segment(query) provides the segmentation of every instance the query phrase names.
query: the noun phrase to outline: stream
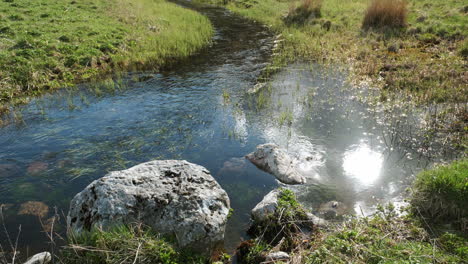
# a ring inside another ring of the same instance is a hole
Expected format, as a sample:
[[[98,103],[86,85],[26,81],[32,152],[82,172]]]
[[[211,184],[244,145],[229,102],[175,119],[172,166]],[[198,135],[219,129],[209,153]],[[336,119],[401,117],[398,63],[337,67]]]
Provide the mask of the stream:
[[[401,202],[403,194],[417,172],[435,162],[418,153],[416,146],[406,147],[396,137],[417,129],[420,112],[412,110],[402,112],[400,108],[385,112],[378,103],[370,104],[359,99],[375,91],[369,88],[356,89],[347,84],[347,72],[312,64],[293,64],[274,75],[266,88],[254,95],[248,93],[271,58],[274,36],[264,26],[244,19],[218,7],[198,6],[193,8],[209,17],[216,29],[212,45],[167,71],[156,73],[128,73],[121,81],[124,87],[98,96],[84,85],[72,91],[64,90],[38,98],[18,111],[23,121],[0,129],[0,204],[4,205],[4,224],[11,238],[16,238],[20,225],[19,248],[29,255],[47,249],[47,238],[43,230],[50,230],[51,218],[56,212],[60,219],[53,229],[63,235],[65,218],[71,198],[94,180],[113,170],[122,170],[153,159],[184,159],[207,168],[229,195],[234,214],[229,220],[225,237],[225,247],[231,252],[241,240],[248,238],[245,232],[249,223],[249,212],[267,193],[279,185],[272,176],[259,170],[242,158],[260,144],[271,142],[278,144],[302,162],[301,168],[308,173],[307,184],[291,187],[305,206],[321,216],[332,220],[345,213],[364,215],[374,212],[377,204],[390,201]],[[329,209],[329,201],[339,201],[339,209]],[[0,241],[6,241],[5,234],[1,232]]]

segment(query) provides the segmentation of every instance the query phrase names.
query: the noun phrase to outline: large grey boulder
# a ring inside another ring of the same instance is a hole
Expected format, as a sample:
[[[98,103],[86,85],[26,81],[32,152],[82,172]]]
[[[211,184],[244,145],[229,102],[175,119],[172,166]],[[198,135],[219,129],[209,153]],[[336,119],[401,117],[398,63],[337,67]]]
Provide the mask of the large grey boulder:
[[[90,230],[93,226],[105,229],[118,224],[126,224],[139,222],[151,227],[157,232],[175,237],[180,247],[186,247],[200,251],[208,251],[223,241],[226,223],[230,207],[230,202],[227,194],[204,167],[184,161],[172,160],[160,160],[141,164],[126,170],[111,172],[102,178],[94,181],[81,192],[76,195],[71,202],[70,209],[67,219],[67,224],[72,231],[77,232],[84,230]]]
[[[35,255],[28,259],[24,264],[46,264],[51,262],[52,258],[51,254],[48,252],[43,252]]]
[[[280,181],[286,184],[304,184],[306,181],[305,177],[299,172],[297,171],[295,162],[286,152],[280,148],[275,144],[269,143],[267,144],[259,145],[254,152],[253,152],[245,156],[250,161],[260,169],[265,171],[273,175]]]

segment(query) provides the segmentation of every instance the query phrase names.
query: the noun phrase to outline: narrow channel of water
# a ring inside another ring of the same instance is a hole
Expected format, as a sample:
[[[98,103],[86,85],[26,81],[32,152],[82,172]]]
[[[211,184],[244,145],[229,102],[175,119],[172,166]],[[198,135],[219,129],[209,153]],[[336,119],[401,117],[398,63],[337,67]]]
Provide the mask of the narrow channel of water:
[[[340,202],[338,215],[345,213],[371,213],[377,204],[393,200],[400,201],[401,194],[411,181],[414,174],[430,162],[393,139],[402,133],[408,133],[418,114],[382,111],[379,106],[362,103],[356,96],[371,89],[354,90],[346,82],[346,73],[313,65],[292,65],[276,75],[268,86],[258,94],[250,96],[247,92],[253,85],[270,58],[273,38],[267,29],[216,7],[196,8],[211,19],[216,29],[213,45],[172,70],[157,74],[133,73],[123,79],[126,88],[97,97],[85,89],[74,93],[61,92],[38,99],[21,109],[24,124],[11,125],[0,130],[0,204],[5,204],[5,224],[11,236],[15,237],[21,224],[20,247],[32,253],[48,248],[41,224],[47,229],[55,206],[63,224],[70,199],[92,181],[113,170],[121,170],[152,159],[184,159],[206,167],[228,193],[235,213],[229,221],[226,237],[226,247],[231,250],[244,237],[249,220],[249,212],[263,196],[279,185],[272,176],[262,172],[244,160],[243,156],[254,150],[257,145],[268,142],[277,143],[303,162],[301,168],[309,176],[307,185],[292,187],[306,206],[322,216],[330,218],[329,200]],[[63,232],[63,225],[57,225],[55,230]],[[405,125],[396,126],[392,120]],[[6,241],[3,233],[0,241]]]

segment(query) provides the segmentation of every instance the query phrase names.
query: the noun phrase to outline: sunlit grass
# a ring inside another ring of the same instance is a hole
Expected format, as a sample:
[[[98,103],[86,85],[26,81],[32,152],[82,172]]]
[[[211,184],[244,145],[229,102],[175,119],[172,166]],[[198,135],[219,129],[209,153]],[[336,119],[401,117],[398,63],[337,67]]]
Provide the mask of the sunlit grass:
[[[411,202],[416,212],[436,223],[453,223],[455,227],[461,228],[463,230],[467,228],[468,224],[468,211],[467,207],[468,201],[468,160],[457,161],[447,166],[440,166],[431,170],[424,171],[417,175],[413,189],[414,191]]]
[[[2,112],[8,111],[6,103],[14,104],[27,102],[29,97],[46,91],[74,85],[78,82],[95,80],[106,74],[131,70],[157,70],[161,67],[193,53],[209,42],[213,31],[212,27],[208,19],[194,11],[186,9],[164,0],[77,0],[73,1],[43,0],[32,1],[22,0],[0,1],[0,103]]]
[[[468,99],[464,66],[466,62],[465,40],[468,29],[468,17],[464,12],[465,4],[458,0],[441,1],[421,0],[408,1],[407,10],[406,29],[394,33],[386,31],[363,31],[362,24],[370,1],[366,0],[343,1],[339,0],[325,0],[321,2],[320,17],[310,16],[302,23],[288,24],[285,19],[290,11],[291,6],[300,6],[302,1],[290,1],[268,0],[258,1],[243,0],[239,1],[230,1],[226,6],[231,10],[244,16],[266,24],[279,34],[282,41],[272,61],[271,71],[289,62],[306,59],[326,64],[345,64],[351,67],[351,75],[357,80],[369,78],[374,81],[374,85],[381,87],[387,98],[401,94],[412,97],[414,101],[425,104],[431,102],[464,102]],[[427,36],[432,40],[427,42]]]

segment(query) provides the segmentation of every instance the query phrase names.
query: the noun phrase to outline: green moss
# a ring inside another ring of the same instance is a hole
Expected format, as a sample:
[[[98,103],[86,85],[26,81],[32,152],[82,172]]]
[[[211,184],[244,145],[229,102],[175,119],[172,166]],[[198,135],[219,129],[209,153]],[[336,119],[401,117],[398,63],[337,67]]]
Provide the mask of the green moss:
[[[447,166],[440,166],[433,169],[424,171],[417,175],[413,188],[414,190],[411,201],[415,214],[420,214],[435,223],[451,223],[460,228],[464,228],[468,219],[468,211],[467,207],[468,201],[468,159],[456,161]]]

